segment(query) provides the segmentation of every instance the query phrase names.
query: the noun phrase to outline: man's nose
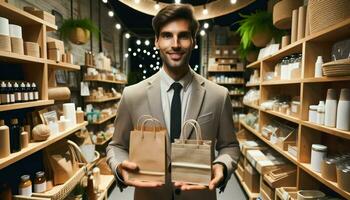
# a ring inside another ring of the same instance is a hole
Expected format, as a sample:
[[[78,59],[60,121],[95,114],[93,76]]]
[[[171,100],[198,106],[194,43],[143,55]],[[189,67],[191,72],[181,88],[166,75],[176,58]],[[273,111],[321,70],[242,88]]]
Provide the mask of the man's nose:
[[[172,48],[180,48],[180,43],[178,39],[178,37],[174,37],[172,43]]]

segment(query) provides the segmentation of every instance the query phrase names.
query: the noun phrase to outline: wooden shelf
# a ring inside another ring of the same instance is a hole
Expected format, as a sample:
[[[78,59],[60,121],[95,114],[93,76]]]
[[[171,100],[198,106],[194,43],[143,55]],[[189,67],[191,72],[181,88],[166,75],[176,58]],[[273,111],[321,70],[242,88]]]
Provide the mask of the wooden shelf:
[[[117,81],[107,80],[93,79],[88,79],[84,78],[84,81],[99,82],[107,83],[120,84],[127,84],[127,82],[123,81]]]
[[[118,100],[122,97],[110,97],[112,98],[107,98],[95,100],[85,100],[85,103],[100,103],[116,100]]]
[[[246,83],[227,83],[213,82],[219,85],[243,85]]]
[[[113,138],[113,134],[112,134],[107,138],[105,138],[107,139],[100,143],[95,143],[95,145],[103,146],[104,145],[108,142]]]
[[[106,122],[111,119],[115,117],[117,115],[115,114],[112,115],[102,120],[97,122],[92,122],[88,124],[93,125],[99,125],[104,123],[105,122]]]
[[[302,163],[300,163],[300,167],[309,174],[314,177],[319,181],[325,185],[341,195],[342,196],[346,198],[344,199],[350,199],[350,193],[347,192],[339,188],[337,183],[335,182],[330,181],[325,179],[321,176],[321,173],[316,172],[312,170],[310,164]]]
[[[260,109],[261,111],[269,114],[272,115],[279,117],[292,122],[296,123],[300,123],[301,120],[295,117],[290,116],[282,113],[280,112],[269,110]]]
[[[229,93],[230,96],[244,96],[244,94],[235,94]]]
[[[279,51],[274,54],[263,59],[261,60],[264,62],[276,62],[280,61],[283,57],[288,56],[295,53],[301,53],[302,51],[303,42],[306,40],[302,39],[300,40],[295,42],[289,45],[284,48],[280,49]]]
[[[79,124],[74,127],[67,130],[58,134],[52,135],[46,140],[41,142],[35,142],[29,143],[28,147],[21,150],[21,151],[14,153],[11,154],[7,157],[0,159],[0,169],[2,169],[26,157],[38,151],[43,149],[48,146],[58,141],[75,132],[86,126],[88,123],[86,122],[82,122],[84,123]]]
[[[246,84],[246,87],[256,87],[260,86],[260,83],[257,83],[253,84]]]
[[[99,189],[102,191],[97,199],[98,200],[103,200],[103,199],[107,200],[108,191],[109,189],[115,181],[115,177],[112,175],[100,175],[101,177],[100,181],[100,185]]]
[[[104,69],[97,68],[96,66],[82,65],[83,67],[88,68],[93,68],[100,71],[112,73],[113,71],[112,70]]]
[[[254,109],[260,110],[260,107],[258,105],[248,104],[244,104],[244,105]]]
[[[38,63],[42,64],[45,63],[45,59],[41,58],[39,58],[31,56],[18,54],[10,52],[0,51],[0,60],[3,61],[11,63]],[[0,4],[1,6],[1,2]]]
[[[47,60],[47,61],[49,68],[57,69],[66,70],[74,71],[75,70],[80,70],[80,66],[79,65],[69,64],[71,63],[56,62],[52,60]]]
[[[6,111],[20,109],[35,107],[46,106],[54,104],[54,100],[40,100],[38,101],[33,101],[21,103],[17,103],[11,104],[0,105],[0,111]]]
[[[344,76],[340,77],[330,77],[314,78],[304,78],[302,81],[302,82],[307,83],[316,83],[329,82],[346,81],[350,81],[350,76]]]
[[[261,85],[279,85],[294,84],[300,84],[301,80],[299,79],[295,79],[291,80],[283,80],[267,81],[263,81]]]
[[[242,186],[247,195],[248,195],[249,199],[249,200],[253,200],[258,198],[259,197],[259,193],[252,193],[245,183],[244,181],[240,181],[240,183]],[[239,175],[238,172],[235,171],[236,176],[239,177],[241,176]]]
[[[312,123],[308,121],[302,121],[302,125],[303,125],[316,130],[327,133],[331,135],[338,136],[336,137],[341,137],[346,139],[350,139],[350,131],[344,131],[339,129],[327,127],[327,126],[320,125],[313,123]]]
[[[307,42],[333,42],[340,41],[349,37],[350,33],[350,18],[349,18],[345,20],[344,20],[339,23],[326,28],[314,34],[310,35],[305,38]]]
[[[212,73],[223,73],[238,72],[244,72],[244,70],[211,70],[207,72]]]
[[[260,68],[260,63],[261,65],[260,61],[261,60],[257,61],[254,61],[256,62],[250,63],[250,64],[245,67],[247,68]]]

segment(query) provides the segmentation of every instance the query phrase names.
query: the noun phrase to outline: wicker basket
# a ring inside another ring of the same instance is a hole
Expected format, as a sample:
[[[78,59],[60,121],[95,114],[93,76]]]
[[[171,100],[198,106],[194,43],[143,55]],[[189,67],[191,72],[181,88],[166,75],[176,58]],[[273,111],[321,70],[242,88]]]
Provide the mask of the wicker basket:
[[[310,34],[312,34],[322,30],[330,26],[338,23],[350,17],[350,0],[309,0],[308,6],[309,18]]]

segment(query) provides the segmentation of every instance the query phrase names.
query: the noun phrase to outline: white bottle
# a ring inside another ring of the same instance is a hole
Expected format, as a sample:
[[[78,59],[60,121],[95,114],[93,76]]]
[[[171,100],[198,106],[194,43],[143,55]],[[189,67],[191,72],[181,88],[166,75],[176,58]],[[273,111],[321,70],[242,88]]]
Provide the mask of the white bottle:
[[[337,98],[336,91],[333,89],[328,89],[327,93],[327,97],[325,105],[325,126],[331,127],[335,127],[336,125],[337,107]]]
[[[339,129],[343,130],[348,131],[350,130],[350,89],[344,88],[342,89],[341,90],[340,97],[338,105],[337,117],[337,121],[336,128]]]
[[[317,124],[322,125],[324,125],[325,111],[325,106],[324,101],[319,101],[317,112]]]
[[[322,67],[323,61],[322,56],[318,56],[317,59],[316,63],[315,64],[315,77],[322,77]]]

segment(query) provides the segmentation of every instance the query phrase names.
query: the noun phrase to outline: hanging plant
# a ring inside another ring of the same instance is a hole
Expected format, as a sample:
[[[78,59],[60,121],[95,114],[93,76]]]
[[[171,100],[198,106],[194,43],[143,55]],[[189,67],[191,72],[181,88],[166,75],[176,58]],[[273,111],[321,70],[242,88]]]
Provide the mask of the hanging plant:
[[[84,44],[88,42],[91,34],[95,35],[97,37],[99,33],[99,30],[93,22],[89,19],[66,19],[61,26],[58,31],[59,31],[61,39],[66,40],[70,40],[72,43],[80,45]]]
[[[255,46],[251,44],[248,48],[244,48],[242,43],[240,43],[240,46],[238,48],[238,53],[241,59],[243,60],[247,60],[248,62],[252,62],[256,61],[258,56],[259,50],[261,48],[255,47]]]
[[[252,41],[254,45],[258,47],[262,47],[266,46],[266,44],[270,42],[273,36],[274,37],[280,35],[280,31],[273,26],[272,18],[272,14],[268,12],[264,11],[257,11],[257,12],[247,15],[240,14],[240,15],[243,19],[237,22],[240,26],[237,31],[240,34],[241,38],[242,47],[245,49],[251,46]],[[278,40],[280,39],[276,38],[274,38]]]

